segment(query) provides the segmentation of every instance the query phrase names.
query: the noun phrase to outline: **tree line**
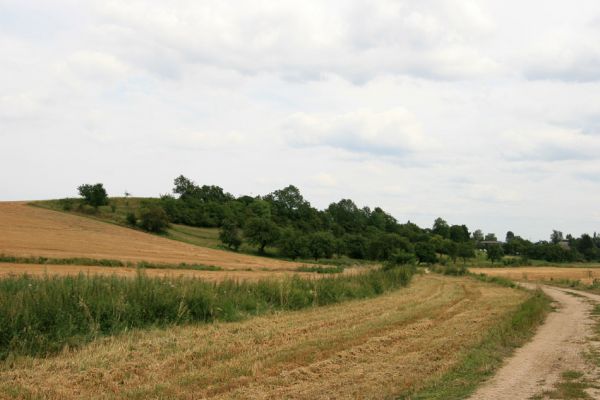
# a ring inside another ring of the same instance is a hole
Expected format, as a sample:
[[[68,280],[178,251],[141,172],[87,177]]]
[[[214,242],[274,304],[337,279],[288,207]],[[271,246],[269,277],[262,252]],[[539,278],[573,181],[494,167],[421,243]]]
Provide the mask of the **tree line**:
[[[600,237],[585,234],[577,238],[554,231],[550,241],[531,242],[509,231],[504,242],[499,242],[494,234],[484,235],[480,230],[470,231],[466,225],[451,225],[441,218],[436,219],[431,228],[422,228],[411,222],[401,223],[381,208],[358,207],[350,198],[330,204],[325,210],[318,210],[305,199],[298,188],[291,185],[263,196],[234,196],[218,186],[200,185],[183,176],[175,178],[172,193],[147,202],[138,211],[127,215],[127,222],[152,232],[161,232],[171,223],[200,227],[220,228],[219,236],[224,246],[236,251],[245,243],[255,247],[259,254],[271,254],[291,259],[324,258],[343,256],[361,260],[390,261],[397,263],[432,263],[447,261],[467,260],[474,257],[477,249],[484,251],[492,262],[501,261],[505,255],[522,262],[532,258],[555,262],[600,260]],[[83,197],[99,204],[107,203],[97,199],[98,185],[81,185],[80,192]]]

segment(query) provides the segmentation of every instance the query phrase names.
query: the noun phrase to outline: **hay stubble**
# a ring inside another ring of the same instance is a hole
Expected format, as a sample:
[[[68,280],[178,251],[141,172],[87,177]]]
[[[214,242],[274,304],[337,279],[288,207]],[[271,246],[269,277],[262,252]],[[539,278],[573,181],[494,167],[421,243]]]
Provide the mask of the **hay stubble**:
[[[387,398],[407,390],[418,388],[447,371],[458,362],[463,351],[477,343],[498,319],[517,308],[527,295],[518,290],[494,286],[466,278],[430,276],[416,277],[411,287],[376,298],[303,311],[259,317],[240,323],[203,325],[132,333],[96,342],[79,351],[43,360],[26,358],[15,360],[0,373],[0,386],[12,396],[40,395],[52,399],[89,398],[312,398]]]

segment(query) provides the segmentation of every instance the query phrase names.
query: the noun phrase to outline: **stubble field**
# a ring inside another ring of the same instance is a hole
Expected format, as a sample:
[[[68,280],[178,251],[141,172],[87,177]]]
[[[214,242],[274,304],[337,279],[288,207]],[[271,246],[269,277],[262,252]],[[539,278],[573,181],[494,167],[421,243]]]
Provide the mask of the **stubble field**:
[[[466,278],[453,278],[428,275],[416,278],[412,286],[373,299],[356,301],[302,311],[258,317],[243,322],[171,328],[167,330],[136,331],[95,342],[76,352],[67,352],[48,359],[19,358],[4,366],[0,374],[0,384],[4,398],[91,399],[201,398],[306,399],[343,398],[390,398],[416,390],[441,377],[459,363],[465,352],[480,342],[490,329],[516,309],[528,296],[525,292],[492,285]]]
[[[513,280],[522,281],[537,281],[578,280],[585,284],[591,284],[596,279],[600,279],[600,268],[588,267],[502,267],[500,268],[468,268],[472,272],[478,274],[482,273],[491,276],[501,277]]]
[[[216,266],[228,270],[283,270],[292,271],[303,264],[280,260],[258,257],[196,246],[176,241],[87,218],[30,206],[22,202],[1,202],[0,210],[0,253],[13,256],[40,256],[56,258],[84,257],[94,259],[110,259],[135,262],[141,261],[172,264],[189,263]]]

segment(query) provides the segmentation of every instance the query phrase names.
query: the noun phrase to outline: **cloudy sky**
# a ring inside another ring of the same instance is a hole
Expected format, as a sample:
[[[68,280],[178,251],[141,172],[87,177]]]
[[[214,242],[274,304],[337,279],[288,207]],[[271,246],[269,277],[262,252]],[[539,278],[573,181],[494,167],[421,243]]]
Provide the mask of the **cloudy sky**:
[[[169,192],[174,178],[182,173],[201,184],[218,184],[234,194],[264,194],[292,183],[298,186],[313,205],[321,208],[341,198],[352,198],[360,205],[381,206],[400,220],[430,226],[437,216],[502,236],[509,229],[530,239],[546,239],[553,228],[576,234],[600,230],[600,3],[596,0],[561,1],[527,0],[300,1],[156,1],[0,0],[0,201],[75,196],[77,184],[103,182],[111,195],[121,195],[125,190],[142,197]]]

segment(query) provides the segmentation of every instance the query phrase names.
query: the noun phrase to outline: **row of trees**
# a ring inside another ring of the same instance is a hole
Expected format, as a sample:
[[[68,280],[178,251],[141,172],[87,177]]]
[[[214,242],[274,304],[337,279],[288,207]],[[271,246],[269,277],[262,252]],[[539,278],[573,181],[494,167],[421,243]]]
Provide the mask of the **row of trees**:
[[[459,258],[466,259],[474,256],[475,244],[470,238],[469,229],[464,225],[449,225],[439,217],[435,222],[433,229],[423,229],[410,222],[400,223],[392,216],[380,208],[358,207],[351,199],[344,199],[332,204],[325,210],[317,210],[304,198],[297,187],[291,185],[263,196],[233,196],[217,186],[199,186],[183,175],[174,180],[173,195],[163,195],[159,203],[167,214],[171,222],[203,227],[220,227],[220,239],[229,248],[236,250],[245,242],[256,247],[259,253],[264,254],[269,248],[286,258],[330,258],[335,255],[343,255],[356,259],[385,260],[396,257],[411,259],[425,263],[435,263],[442,254],[454,260]]]
[[[474,258],[476,249],[484,250],[492,263],[501,260],[505,255],[556,262],[600,260],[600,237],[585,234],[577,238],[554,231],[550,241],[532,242],[508,231],[503,242],[499,242],[493,233],[484,234],[481,230],[470,231],[466,225],[451,225],[441,218],[436,219],[431,228],[421,228],[412,222],[400,223],[391,215],[380,208],[358,207],[351,199],[343,199],[320,211],[305,200],[297,187],[291,185],[263,196],[234,196],[217,186],[199,185],[182,175],[174,180],[173,195],[162,195],[159,200],[143,202],[140,210],[127,216],[128,223],[153,232],[162,232],[170,222],[200,227],[220,227],[220,241],[233,250],[238,250],[244,242],[256,247],[260,254],[270,251],[287,258],[330,258],[335,255],[346,256],[356,259],[387,260],[391,258],[413,260],[424,263],[435,263],[441,258],[452,260]],[[79,186],[79,191],[85,202],[94,207],[108,204],[108,198],[102,184]]]

